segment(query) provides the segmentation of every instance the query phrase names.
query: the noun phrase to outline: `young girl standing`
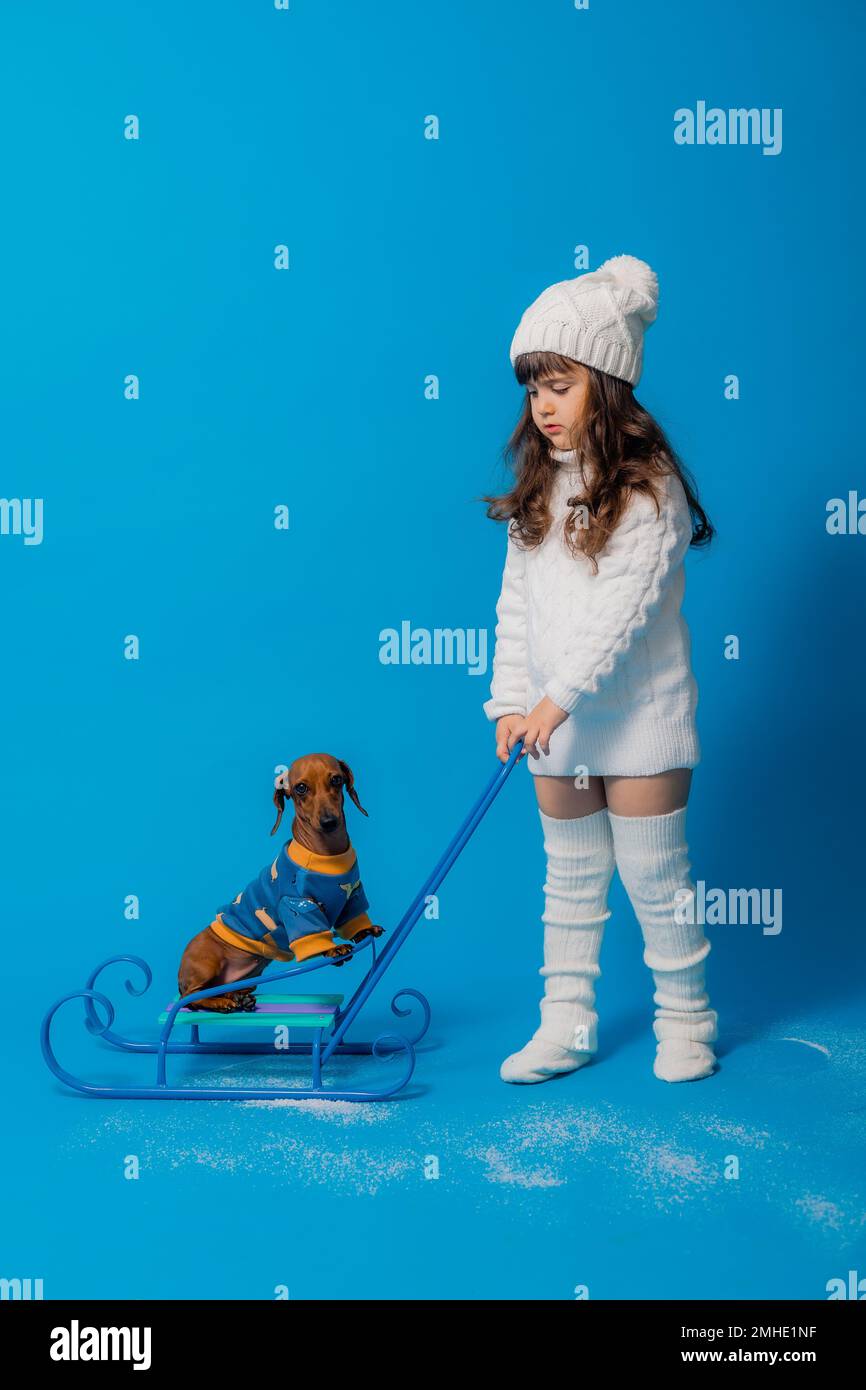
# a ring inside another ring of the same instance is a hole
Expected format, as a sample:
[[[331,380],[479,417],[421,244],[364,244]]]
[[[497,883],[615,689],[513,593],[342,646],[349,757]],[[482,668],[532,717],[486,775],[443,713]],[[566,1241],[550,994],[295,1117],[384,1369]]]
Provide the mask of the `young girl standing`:
[[[504,762],[520,737],[534,780],[547,860],[541,1024],[524,1048],[505,1059],[499,1075],[508,1082],[533,1083],[585,1065],[597,1050],[595,994],[610,882],[616,866],[643,932],[645,960],[655,983],[655,1076],[670,1082],[704,1078],[714,1070],[718,1015],[709,1006],[703,966],[711,947],[687,902],[693,892],[685,836],[686,804],[700,749],[695,722],[697,687],[691,668],[689,631],[681,614],[686,550],[709,541],[714,531],[697,499],[692,481],[657,423],[632,394],[641,374],[644,329],[656,319],[659,282],[646,262],[619,254],[592,272],[549,286],[522,315],[509,352],[518,381],[528,389],[523,413],[506,451],[515,461],[515,484],[505,496],[485,497],[490,518],[508,521],[507,547],[497,620],[491,694],[483,709],[496,724],[497,756]]]

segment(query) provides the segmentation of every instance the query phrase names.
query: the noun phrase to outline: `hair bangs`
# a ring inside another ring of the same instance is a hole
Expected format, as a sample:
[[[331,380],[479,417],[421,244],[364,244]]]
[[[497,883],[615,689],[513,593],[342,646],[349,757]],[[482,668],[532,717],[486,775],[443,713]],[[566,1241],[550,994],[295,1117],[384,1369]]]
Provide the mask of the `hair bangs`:
[[[572,359],[555,352],[538,350],[518,355],[514,365],[515,376],[521,386],[530,381],[537,382],[552,377],[565,374],[574,374],[578,364]]]

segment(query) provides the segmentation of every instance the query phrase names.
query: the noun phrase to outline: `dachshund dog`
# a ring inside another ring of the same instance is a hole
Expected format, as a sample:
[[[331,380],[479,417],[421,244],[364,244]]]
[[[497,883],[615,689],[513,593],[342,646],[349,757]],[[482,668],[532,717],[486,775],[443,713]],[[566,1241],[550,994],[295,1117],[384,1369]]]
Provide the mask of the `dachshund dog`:
[[[367,914],[368,902],[358,874],[356,854],[349,841],[343,805],[344,789],[365,817],[354,784],[353,772],[345,762],[325,753],[301,756],[276,780],[273,800],[278,812],[271,834],[277,832],[288,795],[294,804],[292,835],[273,862],[186,945],[179,968],[178,985],[180,997],[217,985],[258,977],[271,960],[300,961],[322,954],[340,965],[353,951],[348,943],[382,935],[383,929],[371,922]],[[243,989],[193,1002],[188,1008],[228,1013],[255,1010],[255,990]]]

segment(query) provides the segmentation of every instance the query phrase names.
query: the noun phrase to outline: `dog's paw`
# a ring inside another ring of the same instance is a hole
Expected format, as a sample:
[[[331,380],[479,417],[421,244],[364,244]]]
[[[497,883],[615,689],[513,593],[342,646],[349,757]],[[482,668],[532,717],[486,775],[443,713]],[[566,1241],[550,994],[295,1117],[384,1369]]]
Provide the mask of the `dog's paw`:
[[[196,1010],[209,1012],[230,1013],[237,1011],[239,1006],[235,1003],[232,996],[212,996],[193,1003],[187,1007],[191,1010]]]
[[[371,936],[377,938],[384,934],[384,928],[375,924],[371,924],[370,928],[362,928],[352,939],[353,943],[357,944]]]
[[[347,959],[352,955],[352,950],[350,946],[346,945],[340,945],[328,950],[323,953],[326,957],[332,959],[334,964],[338,966],[345,964]]]

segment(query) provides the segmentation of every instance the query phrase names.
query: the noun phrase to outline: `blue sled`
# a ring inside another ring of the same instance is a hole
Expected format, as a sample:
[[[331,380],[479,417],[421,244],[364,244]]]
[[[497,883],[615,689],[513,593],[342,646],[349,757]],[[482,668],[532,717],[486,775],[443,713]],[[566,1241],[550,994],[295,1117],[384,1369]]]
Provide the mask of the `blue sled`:
[[[391,1010],[398,1017],[407,1018],[413,1009],[398,1006],[398,999],[412,999],[422,1014],[410,1036],[384,1032],[371,1043],[347,1041],[344,1036],[423,913],[428,895],[434,894],[501,789],[520,756],[524,741],[518,740],[506,763],[499,766],[384,946],[378,953],[372,936],[353,948],[351,956],[370,951],[369,968],[345,1008],[342,995],[258,994],[259,989],[270,991],[274,984],[332,964],[321,957],[243,983],[256,991],[257,1011],[226,1015],[188,1010],[189,1002],[236,991],[239,982],[212,987],[174,1000],[160,1017],[161,1033],[156,1042],[136,1041],[114,1033],[115,1010],[107,996],[95,989],[97,978],[107,966],[124,961],[138,968],[144,980],[138,987],[128,979],[124,985],[129,995],[142,996],[153,982],[149,965],[137,956],[119,955],[102,962],[89,976],[85,988],[63,996],[48,1010],[41,1027],[41,1048],[47,1066],[62,1083],[87,1095],[111,1099],[226,1100],[325,1099],[369,1102],[390,1098],[405,1088],[415,1070],[415,1048],[429,1027],[431,1008],[419,990],[402,989],[391,998]],[[51,1046],[50,1027],[56,1012],[71,999],[84,999],[85,1026],[89,1033],[126,1052],[156,1054],[156,1078],[153,1086],[100,1086],[75,1077],[60,1065]],[[311,1057],[311,1085],[301,1088],[168,1086],[166,1075],[167,1054]],[[333,1055],[371,1055],[379,1059],[400,1057],[403,1064],[396,1079],[379,1088],[348,1090],[323,1086],[323,1069]],[[272,1032],[272,1041],[201,1041],[200,1030],[217,1024],[236,1033],[263,1027]],[[189,1026],[189,1041],[172,1040],[173,1029]],[[309,1041],[290,1041],[290,1030],[307,1032]]]

